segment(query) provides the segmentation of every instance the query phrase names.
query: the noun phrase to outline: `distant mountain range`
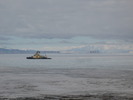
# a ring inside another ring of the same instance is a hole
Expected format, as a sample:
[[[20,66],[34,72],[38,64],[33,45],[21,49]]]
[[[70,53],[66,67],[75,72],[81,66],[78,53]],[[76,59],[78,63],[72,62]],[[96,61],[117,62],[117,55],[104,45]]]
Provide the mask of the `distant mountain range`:
[[[12,49],[0,48],[0,54],[32,54],[36,52],[38,50],[26,50]],[[39,51],[42,53],[61,53],[58,51]]]
[[[132,53],[133,55],[133,47],[129,45],[130,46],[124,45],[102,45],[97,44],[95,45],[86,45],[84,46],[71,49],[62,51],[39,51],[42,53],[88,53],[92,54],[107,53]],[[0,54],[33,54],[38,50],[24,50],[14,49],[0,48]]]
[[[114,45],[113,46],[111,45],[86,45],[86,46],[74,48],[69,50],[62,51],[61,53],[88,53],[93,54],[91,53],[95,54],[93,53],[97,54],[102,53],[133,53],[133,50],[128,48],[129,47],[125,48],[127,46],[122,46],[124,47],[117,45],[118,46]]]

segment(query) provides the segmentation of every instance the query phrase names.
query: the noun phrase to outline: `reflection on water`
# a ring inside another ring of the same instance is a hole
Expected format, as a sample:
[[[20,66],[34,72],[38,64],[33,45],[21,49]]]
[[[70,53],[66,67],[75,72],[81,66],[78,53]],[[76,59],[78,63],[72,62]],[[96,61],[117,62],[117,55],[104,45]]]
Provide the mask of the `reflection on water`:
[[[105,68],[122,69],[133,69],[133,56],[129,55],[87,55],[83,54],[85,55],[64,54],[50,54],[49,57],[53,59],[48,60],[50,59],[26,59],[27,56],[31,56],[32,55],[20,54],[0,54],[0,67],[5,67],[3,66],[12,67],[35,67],[52,68]]]

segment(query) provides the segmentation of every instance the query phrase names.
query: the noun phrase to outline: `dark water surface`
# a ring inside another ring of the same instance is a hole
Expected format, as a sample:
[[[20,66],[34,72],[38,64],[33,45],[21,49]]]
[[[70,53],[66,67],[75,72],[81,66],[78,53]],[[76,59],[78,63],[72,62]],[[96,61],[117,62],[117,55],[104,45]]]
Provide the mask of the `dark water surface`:
[[[7,67],[23,67],[25,68],[30,67],[34,67],[53,68],[98,68],[121,69],[133,69],[133,56],[131,55],[95,55],[83,54],[79,55],[69,54],[53,54],[47,55],[53,59],[44,59],[36,60],[26,59],[27,56],[31,56],[32,55],[18,54],[0,54],[0,66],[2,67],[6,66]]]

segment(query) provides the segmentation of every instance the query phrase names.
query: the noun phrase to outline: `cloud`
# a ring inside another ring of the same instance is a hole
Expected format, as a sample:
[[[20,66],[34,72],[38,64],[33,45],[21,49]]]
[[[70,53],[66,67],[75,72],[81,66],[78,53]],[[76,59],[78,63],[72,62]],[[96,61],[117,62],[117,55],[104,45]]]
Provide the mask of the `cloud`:
[[[73,42],[65,40],[61,40],[60,42],[59,40],[59,43],[68,44],[74,43]]]
[[[11,39],[12,38],[0,36],[0,41],[7,41]]]
[[[78,36],[89,36],[94,38],[105,39],[111,39],[132,40],[133,38],[133,33],[132,35],[133,30],[132,25],[133,27],[133,11],[132,13],[133,5],[133,1],[131,0],[18,0],[1,0],[0,3],[0,14],[1,12],[0,19],[0,35],[7,36],[11,36],[33,38],[39,38],[37,39],[44,38],[70,38]]]

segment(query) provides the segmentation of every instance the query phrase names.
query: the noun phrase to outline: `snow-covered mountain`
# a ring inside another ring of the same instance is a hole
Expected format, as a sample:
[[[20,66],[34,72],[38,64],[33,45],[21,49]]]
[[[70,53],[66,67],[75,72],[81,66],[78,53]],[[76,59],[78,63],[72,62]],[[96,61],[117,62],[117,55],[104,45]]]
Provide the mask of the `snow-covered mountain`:
[[[87,45],[80,47],[75,48],[68,50],[62,52],[67,53],[131,53],[133,50],[133,46],[129,45],[119,45],[109,44],[111,45],[103,44],[90,44],[92,45]]]

